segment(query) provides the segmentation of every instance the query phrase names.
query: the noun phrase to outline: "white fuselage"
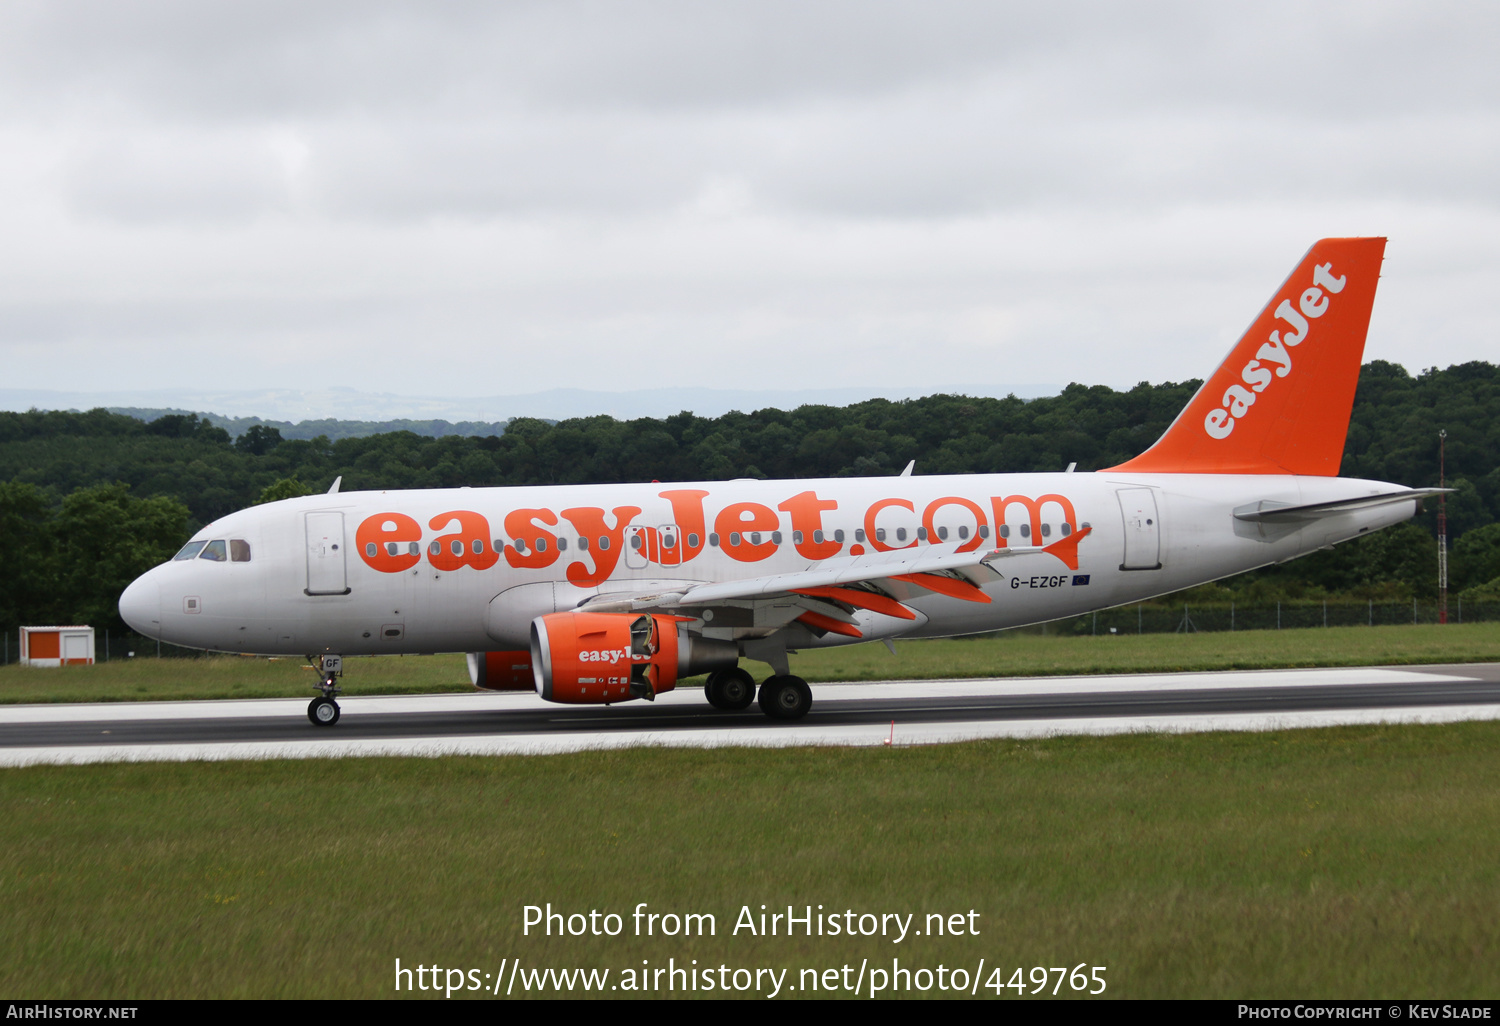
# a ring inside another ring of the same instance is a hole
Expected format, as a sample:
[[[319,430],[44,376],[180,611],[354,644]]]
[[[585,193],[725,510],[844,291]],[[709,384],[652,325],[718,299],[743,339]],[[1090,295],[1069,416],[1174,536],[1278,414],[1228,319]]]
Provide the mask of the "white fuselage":
[[[533,618],[571,609],[598,595],[681,592],[694,585],[791,574],[842,561],[889,559],[891,550],[954,552],[1026,547],[1026,553],[992,561],[983,604],[914,588],[899,597],[918,616],[911,621],[859,610],[861,639],[960,635],[1045,621],[1148,598],[1305,554],[1409,518],[1417,503],[1402,502],[1287,524],[1248,523],[1233,514],[1256,503],[1312,504],[1392,492],[1396,485],[1341,478],[1255,475],[1133,474],[1103,472],[425,490],[337,493],[286,500],[240,511],[202,528],[194,540],[231,543],[212,550],[250,558],[186,558],[163,563],[132,584],[121,599],[122,616],[140,633],[189,648],[273,655],[402,653],[525,649]],[[728,602],[693,628],[710,637],[752,640],[788,619],[764,608],[779,600],[749,597]],[[802,634],[795,647],[854,643],[843,634]],[[1072,537],[1074,550],[1037,551]]]

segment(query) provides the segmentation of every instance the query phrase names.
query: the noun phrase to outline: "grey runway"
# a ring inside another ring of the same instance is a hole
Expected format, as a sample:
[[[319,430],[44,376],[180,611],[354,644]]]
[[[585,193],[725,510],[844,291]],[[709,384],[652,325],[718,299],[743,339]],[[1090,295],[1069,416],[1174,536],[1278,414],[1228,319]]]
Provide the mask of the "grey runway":
[[[101,705],[59,710],[54,718],[42,707],[26,707],[31,716],[17,720],[13,707],[0,707],[0,750],[150,745],[187,746],[369,740],[379,741],[457,738],[644,734],[669,745],[673,734],[713,731],[717,737],[741,735],[752,745],[757,733],[863,727],[882,728],[894,720],[906,727],[944,724],[963,736],[963,726],[1028,721],[1117,720],[1124,730],[1134,721],[1149,725],[1155,718],[1500,705],[1500,663],[1335,670],[1339,683],[1321,683],[1330,672],[1320,670],[1153,676],[1142,680],[1176,682],[1130,690],[1131,676],[1019,680],[947,682],[923,696],[923,683],[816,685],[814,707],[804,721],[791,725],[767,719],[755,708],[733,714],[713,710],[698,692],[685,689],[653,703],[635,702],[614,707],[549,705],[524,695],[498,696],[507,699],[503,708],[474,701],[472,709],[422,710],[417,699],[359,698],[356,688],[341,698],[344,716],[333,728],[317,728],[297,713],[298,701],[275,700],[275,715],[254,715],[255,702],[224,703],[224,715],[216,715],[212,703],[165,703],[158,719],[147,706],[128,709]],[[463,706],[470,696],[444,696]],[[187,716],[177,706],[193,706]],[[1213,686],[1193,686],[1208,679]]]

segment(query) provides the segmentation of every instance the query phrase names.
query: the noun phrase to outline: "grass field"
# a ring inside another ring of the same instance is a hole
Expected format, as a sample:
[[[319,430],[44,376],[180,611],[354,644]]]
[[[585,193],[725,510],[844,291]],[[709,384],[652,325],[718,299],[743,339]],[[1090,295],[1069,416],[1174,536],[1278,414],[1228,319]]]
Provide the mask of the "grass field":
[[[793,655],[791,668],[813,682],[1106,673],[1500,661],[1500,623],[1469,624],[1323,628],[1229,633],[1121,635],[1092,637],[1050,636],[1020,632],[973,638],[898,643],[896,657],[877,643]],[[117,660],[96,666],[55,669],[0,667],[0,703],[151,700],[311,696],[315,674],[299,661],[218,656],[198,659],[155,659]],[[345,685],[349,695],[472,691],[462,655],[348,659]]]
[[[378,997],[393,994],[394,962],[495,971],[507,957],[528,968],[633,968],[684,964],[793,970],[869,966],[988,967],[1107,965],[1108,997],[1494,997],[1492,954],[1500,944],[1500,724],[1356,727],[1260,734],[1142,735],[989,742],[912,749],[636,750],[562,756],[42,767],[0,770],[0,992],[31,997]],[[978,912],[979,937],[765,938],[730,934],[741,905],[883,913]],[[563,911],[623,913],[621,937],[522,937],[522,906],[550,902]],[[629,912],[641,901],[652,911],[714,913],[715,937],[631,937]]]

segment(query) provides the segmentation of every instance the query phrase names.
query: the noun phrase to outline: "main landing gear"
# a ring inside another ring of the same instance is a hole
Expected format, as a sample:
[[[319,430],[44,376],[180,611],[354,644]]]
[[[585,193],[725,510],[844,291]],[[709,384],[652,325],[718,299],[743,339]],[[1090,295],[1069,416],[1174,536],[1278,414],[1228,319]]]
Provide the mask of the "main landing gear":
[[[755,699],[756,689],[754,678],[745,670],[737,666],[733,668],[717,670],[709,674],[705,686],[706,697],[715,708],[726,711],[740,711],[749,707]]]
[[[758,701],[763,712],[772,719],[789,720],[798,720],[806,715],[812,703],[811,690],[804,679],[790,674],[770,676],[760,687]]]
[[[342,675],[341,657],[336,655],[324,655],[320,665],[320,683],[314,686],[322,693],[310,702],[307,712],[308,718],[314,726],[330,727],[337,723],[340,717],[341,710],[334,696],[341,692],[336,679]]]
[[[811,690],[803,678],[788,674],[776,674],[760,685],[758,699],[761,710],[770,718],[782,720],[795,720],[803,718],[809,710],[812,702]],[[753,677],[742,668],[716,670],[709,675],[705,684],[706,697],[715,708],[727,711],[740,711],[748,708],[757,698],[756,686]]]

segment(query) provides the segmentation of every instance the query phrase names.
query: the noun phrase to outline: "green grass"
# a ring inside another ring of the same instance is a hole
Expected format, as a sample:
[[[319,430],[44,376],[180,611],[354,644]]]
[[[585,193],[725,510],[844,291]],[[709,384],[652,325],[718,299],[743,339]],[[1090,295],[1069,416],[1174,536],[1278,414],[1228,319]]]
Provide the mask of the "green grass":
[[[1314,628],[1276,631],[1082,636],[1051,636],[1019,631],[981,637],[898,643],[895,657],[879,643],[803,652],[793,658],[791,667],[811,681],[867,680],[1225,670],[1301,667],[1479,662],[1500,660],[1500,623]]]
[[[1154,735],[986,742],[912,749],[638,750],[543,757],[400,759],[38,767],[0,771],[0,992],[36,997],[378,997],[392,994],[394,962],[492,970],[516,956],[527,966],[622,968],[695,959],[708,966],[822,968],[850,965],[965,966],[1106,965],[1110,997],[1493,997],[1492,953],[1500,943],[1500,723],[1355,727],[1260,734]],[[909,913],[979,911],[980,937],[912,937],[899,946],[873,939],[730,936],[741,905]],[[718,936],[688,939],[522,937],[522,905],[549,903],[565,911],[696,911],[718,916]]]
[[[899,643],[894,657],[879,643],[805,652],[792,656],[792,670],[813,682],[1242,669],[1323,666],[1478,662],[1500,660],[1500,623],[1326,628],[1171,635],[1047,636],[1017,631],[994,636]],[[0,703],[208,699],[212,698],[311,697],[314,673],[299,661],[217,656],[194,659],[120,659],[91,667],[38,669],[16,666],[0,667]],[[471,691],[462,655],[348,658],[345,686],[350,695]]]

